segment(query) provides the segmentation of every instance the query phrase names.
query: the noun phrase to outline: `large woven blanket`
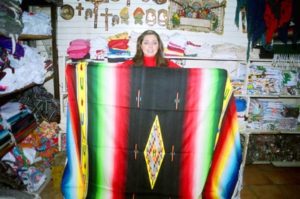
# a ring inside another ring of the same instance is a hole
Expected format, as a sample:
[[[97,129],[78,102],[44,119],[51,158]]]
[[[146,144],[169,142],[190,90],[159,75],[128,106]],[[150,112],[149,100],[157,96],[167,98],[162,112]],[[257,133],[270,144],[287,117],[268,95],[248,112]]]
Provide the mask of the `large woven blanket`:
[[[228,76],[226,70],[220,69],[184,69],[150,68],[139,67],[135,68],[128,68],[108,67],[105,63],[85,62],[67,65],[66,72],[69,105],[67,120],[67,156],[68,160],[62,182],[62,191],[65,198],[117,199],[128,198],[147,198],[155,199],[184,198],[188,199],[199,198],[231,198],[238,180],[241,161],[241,148],[237,122],[236,108]]]

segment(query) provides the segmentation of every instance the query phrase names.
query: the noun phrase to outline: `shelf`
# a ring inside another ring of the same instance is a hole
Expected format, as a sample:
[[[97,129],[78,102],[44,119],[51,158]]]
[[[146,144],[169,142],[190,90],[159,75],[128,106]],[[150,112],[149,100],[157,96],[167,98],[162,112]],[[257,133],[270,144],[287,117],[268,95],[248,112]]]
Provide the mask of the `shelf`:
[[[179,59],[190,60],[196,60],[211,61],[234,61],[245,62],[246,64],[246,58],[244,59],[238,59],[222,58],[210,58],[200,57],[184,56],[165,56],[165,58],[172,59],[177,59],[181,60]]]
[[[270,134],[270,135],[277,134],[300,134],[300,132],[299,131],[295,131],[281,130],[273,130],[275,131],[269,130],[256,130],[246,129],[248,130],[244,130],[239,133],[244,134]]]
[[[7,93],[3,92],[2,95],[0,91],[0,98],[3,97],[10,95],[15,94],[19,92],[23,91],[37,85],[41,85],[50,80],[53,78],[53,71],[52,73],[47,75],[46,73],[46,77],[43,83],[39,84],[33,83],[31,83],[23,87]]]
[[[52,39],[52,35],[39,35],[25,34],[21,34],[18,39],[21,40],[39,40]]]
[[[272,164],[277,167],[300,167],[300,161],[271,161]]]
[[[255,95],[243,94],[239,94],[237,95],[233,95],[236,97],[243,97],[258,98],[300,98],[300,95]]]

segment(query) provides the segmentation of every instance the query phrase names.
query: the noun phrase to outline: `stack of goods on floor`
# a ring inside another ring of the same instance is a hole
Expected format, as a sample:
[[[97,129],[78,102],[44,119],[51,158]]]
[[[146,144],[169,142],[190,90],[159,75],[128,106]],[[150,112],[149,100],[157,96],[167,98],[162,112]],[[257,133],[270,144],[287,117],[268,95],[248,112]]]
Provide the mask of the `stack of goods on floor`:
[[[35,117],[29,109],[23,104],[16,102],[9,102],[1,107],[2,126],[6,128],[14,138],[16,142],[11,145],[11,149],[1,158],[1,164],[6,165],[2,167],[11,169],[5,169],[1,174],[1,179],[7,179],[4,181],[0,181],[0,188],[10,189],[25,190],[31,193],[39,193],[50,179],[50,167],[58,150],[58,144],[59,128],[57,122],[51,122],[51,123],[44,121],[39,124],[37,124]]]
[[[110,62],[118,62],[123,61],[128,58],[130,57],[130,52],[128,42],[129,44],[129,34],[126,32],[122,33],[121,33],[108,37],[108,45],[109,51],[107,55],[109,63]]]
[[[28,108],[28,107],[23,104],[16,102],[8,102],[0,107],[0,110],[1,124],[0,124],[3,134],[0,136],[4,138],[0,140],[2,141],[1,148],[4,149],[10,147],[12,143],[10,137],[17,143],[21,142],[31,131],[37,127],[37,124],[33,114],[32,113]],[[6,136],[9,134],[10,138]]]

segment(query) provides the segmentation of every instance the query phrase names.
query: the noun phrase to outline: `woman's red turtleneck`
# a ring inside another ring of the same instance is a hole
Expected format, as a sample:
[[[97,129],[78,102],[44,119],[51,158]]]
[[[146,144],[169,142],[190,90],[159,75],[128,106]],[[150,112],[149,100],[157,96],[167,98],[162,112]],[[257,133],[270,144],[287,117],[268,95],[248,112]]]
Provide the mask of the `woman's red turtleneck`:
[[[144,57],[144,67],[156,67],[156,61],[155,57]],[[132,59],[130,59],[123,62],[123,63],[118,66],[125,67],[131,67],[133,64],[134,63]],[[180,68],[180,66],[173,62],[174,61],[168,60],[168,67],[171,68]]]

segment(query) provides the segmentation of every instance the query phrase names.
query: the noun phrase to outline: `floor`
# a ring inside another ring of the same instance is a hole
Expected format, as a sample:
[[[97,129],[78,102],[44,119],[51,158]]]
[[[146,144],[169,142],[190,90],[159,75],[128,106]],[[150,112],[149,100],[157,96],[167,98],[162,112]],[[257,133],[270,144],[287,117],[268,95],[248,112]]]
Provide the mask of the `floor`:
[[[245,167],[243,179],[243,188],[241,192],[241,199],[300,199],[300,167],[275,167],[270,164],[250,164]],[[63,199],[62,195],[60,192],[60,181],[62,173],[63,167],[61,163],[65,162],[64,161],[64,156],[59,156],[57,160],[52,169],[52,173],[54,174],[52,179],[43,190],[40,195],[42,199]]]

